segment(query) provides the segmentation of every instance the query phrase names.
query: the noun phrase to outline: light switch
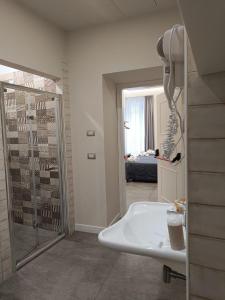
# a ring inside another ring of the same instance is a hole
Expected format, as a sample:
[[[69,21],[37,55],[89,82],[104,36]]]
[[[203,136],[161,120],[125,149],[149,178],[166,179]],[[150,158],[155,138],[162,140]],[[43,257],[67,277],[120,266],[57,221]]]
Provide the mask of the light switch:
[[[88,153],[87,156],[88,159],[96,159],[96,153]]]
[[[90,137],[93,136],[95,136],[95,130],[87,130],[87,131],[86,135]]]

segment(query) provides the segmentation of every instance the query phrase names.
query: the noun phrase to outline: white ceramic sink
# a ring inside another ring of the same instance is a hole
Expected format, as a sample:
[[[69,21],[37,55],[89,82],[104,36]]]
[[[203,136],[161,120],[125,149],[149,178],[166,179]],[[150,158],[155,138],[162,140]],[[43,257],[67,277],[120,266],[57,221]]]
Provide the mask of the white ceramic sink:
[[[138,202],[132,204],[125,215],[116,223],[100,232],[98,238],[101,244],[119,251],[142,255],[149,256],[156,259],[175,270],[184,274],[185,272],[186,250],[178,251],[173,250],[170,245],[167,224],[167,218],[166,211],[170,205],[170,204],[154,202]]]

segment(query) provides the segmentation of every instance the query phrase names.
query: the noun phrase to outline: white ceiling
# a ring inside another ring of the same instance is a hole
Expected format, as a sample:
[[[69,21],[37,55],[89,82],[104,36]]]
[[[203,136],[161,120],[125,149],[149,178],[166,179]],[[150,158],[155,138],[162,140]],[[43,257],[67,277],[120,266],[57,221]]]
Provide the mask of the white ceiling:
[[[113,22],[130,17],[134,17],[156,12],[160,10],[172,8],[176,6],[176,0],[14,0],[30,9],[38,15],[65,30],[74,30],[78,28]]]
[[[225,71],[225,33],[224,35],[225,21],[224,15],[225,9],[225,0],[219,0],[213,1],[211,0],[179,0],[180,9],[181,9],[184,22],[188,35],[198,71],[201,75]]]

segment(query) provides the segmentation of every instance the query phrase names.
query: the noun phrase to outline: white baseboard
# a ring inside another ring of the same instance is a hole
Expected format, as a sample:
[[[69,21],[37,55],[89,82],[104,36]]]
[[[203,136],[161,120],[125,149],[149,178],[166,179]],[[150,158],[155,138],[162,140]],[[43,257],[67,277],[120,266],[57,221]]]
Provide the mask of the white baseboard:
[[[97,234],[105,228],[105,227],[89,225],[85,224],[75,224],[75,231],[79,231],[89,233],[93,233]],[[113,224],[119,220],[121,216],[121,215],[119,212],[113,219],[110,223],[109,226]]]
[[[96,226],[89,225],[85,224],[75,224],[75,231],[78,231],[90,233],[95,233],[97,234],[104,229],[104,227]]]
[[[109,226],[110,226],[117,222],[121,217],[120,211],[113,219],[110,223]]]

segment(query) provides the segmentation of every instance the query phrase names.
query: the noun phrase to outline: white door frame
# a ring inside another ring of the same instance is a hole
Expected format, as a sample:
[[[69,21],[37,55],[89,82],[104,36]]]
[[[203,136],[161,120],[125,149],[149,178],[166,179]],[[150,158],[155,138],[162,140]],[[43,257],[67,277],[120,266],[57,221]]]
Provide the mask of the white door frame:
[[[116,95],[117,107],[118,130],[118,138],[119,168],[119,186],[120,208],[120,213],[122,217],[126,212],[127,208],[126,207],[126,186],[125,169],[124,152],[125,154],[124,137],[124,128],[123,111],[123,107],[122,90],[127,88],[138,87],[151,87],[158,86],[163,84],[163,79],[161,76],[161,78],[148,81],[131,83],[122,84],[118,84],[116,87],[117,91]]]

